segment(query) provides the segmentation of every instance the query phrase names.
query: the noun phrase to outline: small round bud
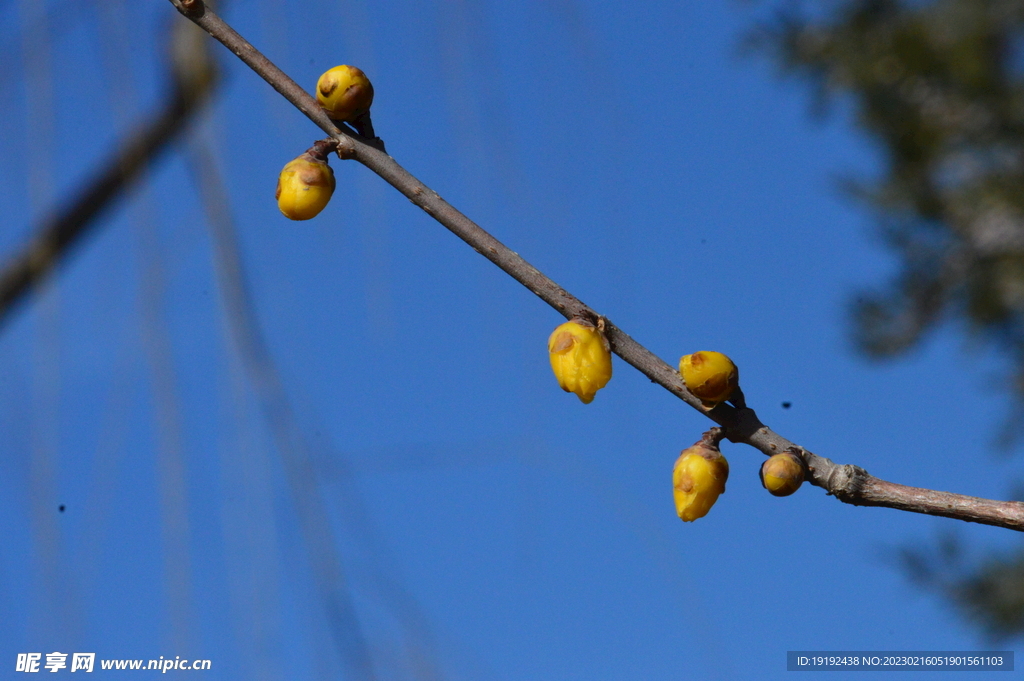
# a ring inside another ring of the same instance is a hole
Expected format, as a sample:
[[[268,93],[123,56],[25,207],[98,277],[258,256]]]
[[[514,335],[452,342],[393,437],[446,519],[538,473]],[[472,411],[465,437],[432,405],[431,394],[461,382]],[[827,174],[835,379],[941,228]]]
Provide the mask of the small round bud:
[[[789,450],[772,456],[762,464],[760,471],[761,484],[773,495],[781,497],[793,494],[801,485],[804,479],[804,466],[801,458]]]
[[[369,110],[373,100],[374,93],[372,85],[364,73],[356,67],[345,65],[339,65],[322,74],[317,83],[316,92],[317,101],[331,118],[338,121],[350,122]]]
[[[589,321],[581,318],[576,318],[556,328],[549,338],[548,347],[552,369],[561,388],[567,392],[574,392],[584,404],[588,404],[593,400],[596,393],[608,383],[612,374],[612,363],[609,343],[602,332]]]
[[[294,220],[308,220],[318,215],[328,203],[335,188],[335,179],[332,170],[324,158],[318,157],[309,151],[287,163],[280,173],[275,195],[280,211],[288,218]]]
[[[706,515],[717,500],[720,494],[724,493],[729,471],[728,463],[717,446],[723,435],[720,428],[714,428],[704,434],[702,440],[683,451],[674,466],[673,475],[674,500],[678,516],[685,522],[691,522]]]
[[[695,396],[701,400],[705,407],[710,408],[729,398],[738,386],[738,369],[729,357],[719,352],[703,351],[681,357],[679,369],[687,389]]]

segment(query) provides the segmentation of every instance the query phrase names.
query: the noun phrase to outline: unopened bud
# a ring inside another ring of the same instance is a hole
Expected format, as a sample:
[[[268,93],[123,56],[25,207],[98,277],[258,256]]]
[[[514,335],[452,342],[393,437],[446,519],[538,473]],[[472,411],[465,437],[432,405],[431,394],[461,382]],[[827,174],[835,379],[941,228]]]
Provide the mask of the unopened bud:
[[[674,466],[673,477],[674,498],[678,516],[685,522],[691,522],[706,515],[717,500],[720,494],[724,493],[729,471],[728,463],[717,446],[722,438],[721,428],[714,428],[704,434],[701,441],[683,451]]]
[[[763,486],[774,496],[787,496],[793,494],[801,485],[804,479],[804,465],[800,457],[792,452],[787,451],[772,456],[762,464],[760,471],[760,478]]]
[[[549,338],[548,347],[552,369],[560,386],[564,391],[575,393],[583,403],[589,404],[593,400],[596,393],[608,383],[612,374],[612,363],[609,343],[602,332],[589,321],[581,318],[576,318],[556,328]]]
[[[688,390],[701,401],[706,408],[711,408],[730,397],[738,386],[738,369],[729,357],[719,352],[703,351],[681,357],[679,369]]]
[[[280,173],[275,196],[280,210],[287,218],[294,220],[308,220],[318,215],[328,203],[335,188],[335,180],[333,172],[325,158],[308,151],[287,164]]]
[[[316,94],[317,100],[330,118],[339,121],[350,122],[369,110],[373,101],[374,91],[371,83],[364,73],[356,67],[345,65],[339,65],[322,74],[317,83]]]

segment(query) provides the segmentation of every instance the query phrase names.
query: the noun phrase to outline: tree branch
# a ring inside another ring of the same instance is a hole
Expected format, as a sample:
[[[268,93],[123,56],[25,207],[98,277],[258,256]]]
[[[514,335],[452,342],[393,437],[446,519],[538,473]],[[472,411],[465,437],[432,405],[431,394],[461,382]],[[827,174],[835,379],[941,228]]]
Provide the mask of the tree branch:
[[[686,388],[678,372],[605,318],[605,333],[614,352],[654,382],[722,426],[729,441],[748,444],[769,456],[792,448],[802,456],[809,469],[809,481],[845,503],[864,506],[879,506],[952,518],[1024,531],[1024,503],[995,501],[904,486],[878,479],[855,465],[839,465],[799,447],[762,424],[752,409],[721,404],[709,412]],[[336,127],[313,98],[199,0],[169,0],[184,15],[216,38],[337,142],[339,157],[357,160],[385,180],[416,205],[567,318],[579,316],[597,319],[602,317],[453,207],[388,156],[371,140]]]
[[[211,69],[194,69],[187,78],[176,78],[168,100],[155,117],[132,133],[120,146],[117,152],[102,165],[100,171],[76,195],[35,230],[35,234],[20,252],[10,258],[0,270],[0,325],[7,321],[14,306],[35,285],[43,279],[95,223],[95,219],[121,194],[131,187],[185,126],[209,95],[217,78]]]

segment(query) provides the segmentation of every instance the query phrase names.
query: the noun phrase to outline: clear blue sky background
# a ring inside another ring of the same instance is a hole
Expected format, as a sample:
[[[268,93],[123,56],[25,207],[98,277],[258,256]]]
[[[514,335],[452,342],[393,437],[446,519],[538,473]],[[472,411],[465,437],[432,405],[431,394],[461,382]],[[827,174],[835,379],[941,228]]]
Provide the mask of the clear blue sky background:
[[[1016,533],[888,510],[847,507],[808,485],[792,498],[773,499],[758,484],[759,451],[725,443],[732,470],[727,492],[704,520],[685,525],[674,515],[671,464],[711,423],[617,359],[613,380],[590,406],[559,390],[549,368],[545,339],[562,318],[362,167],[334,159],[338,188],[329,207],[313,222],[290,223],[272,198],[277,172],[319,136],[318,130],[219,46],[226,82],[196,131],[217,150],[259,326],[281,375],[312,463],[302,485],[289,485],[282,458],[225,321],[215,250],[182,143],[174,149],[0,332],[0,665],[9,679],[18,652],[95,652],[98,658],[208,657],[213,671],[176,675],[223,680],[349,678],[323,605],[324,588],[348,595],[380,679],[784,679],[786,650],[981,650],[993,648],[943,603],[912,586],[891,559],[895,549],[955,531],[972,554],[1016,546]],[[766,61],[738,56],[738,44],[765,7],[737,3],[515,2],[308,2],[264,0],[227,6],[226,19],[309,90],[321,72],[341,62],[362,66],[375,84],[374,124],[396,160],[512,248],[673,365],[685,353],[714,348],[736,359],[748,401],[774,430],[818,453],[897,482],[994,498],[1010,495],[1020,463],[990,446],[1004,414],[998,358],[951,327],[899,362],[877,365],[854,354],[846,309],[856,291],[882,282],[895,270],[867,211],[839,192],[839,176],[869,177],[880,168],[878,152],[854,132],[844,106],[815,122],[803,86],[778,80]],[[0,1],[0,207],[0,255],[14,252],[53,202],[79,185],[129,127],[158,106],[166,86],[164,44],[177,15],[168,2]],[[313,534],[304,533],[295,493],[313,505]]]

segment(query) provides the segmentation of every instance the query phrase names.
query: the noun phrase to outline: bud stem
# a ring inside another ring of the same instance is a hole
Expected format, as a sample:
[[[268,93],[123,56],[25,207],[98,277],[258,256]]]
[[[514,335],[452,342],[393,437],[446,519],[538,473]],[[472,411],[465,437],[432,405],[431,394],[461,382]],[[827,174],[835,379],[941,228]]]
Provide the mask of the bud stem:
[[[325,138],[327,139],[318,140],[305,152],[310,156],[317,161],[326,162],[329,154],[335,152],[338,147],[338,141],[333,138]]]
[[[718,448],[720,443],[725,437],[725,432],[723,428],[715,426],[703,434],[701,440],[704,444],[710,447]]]

